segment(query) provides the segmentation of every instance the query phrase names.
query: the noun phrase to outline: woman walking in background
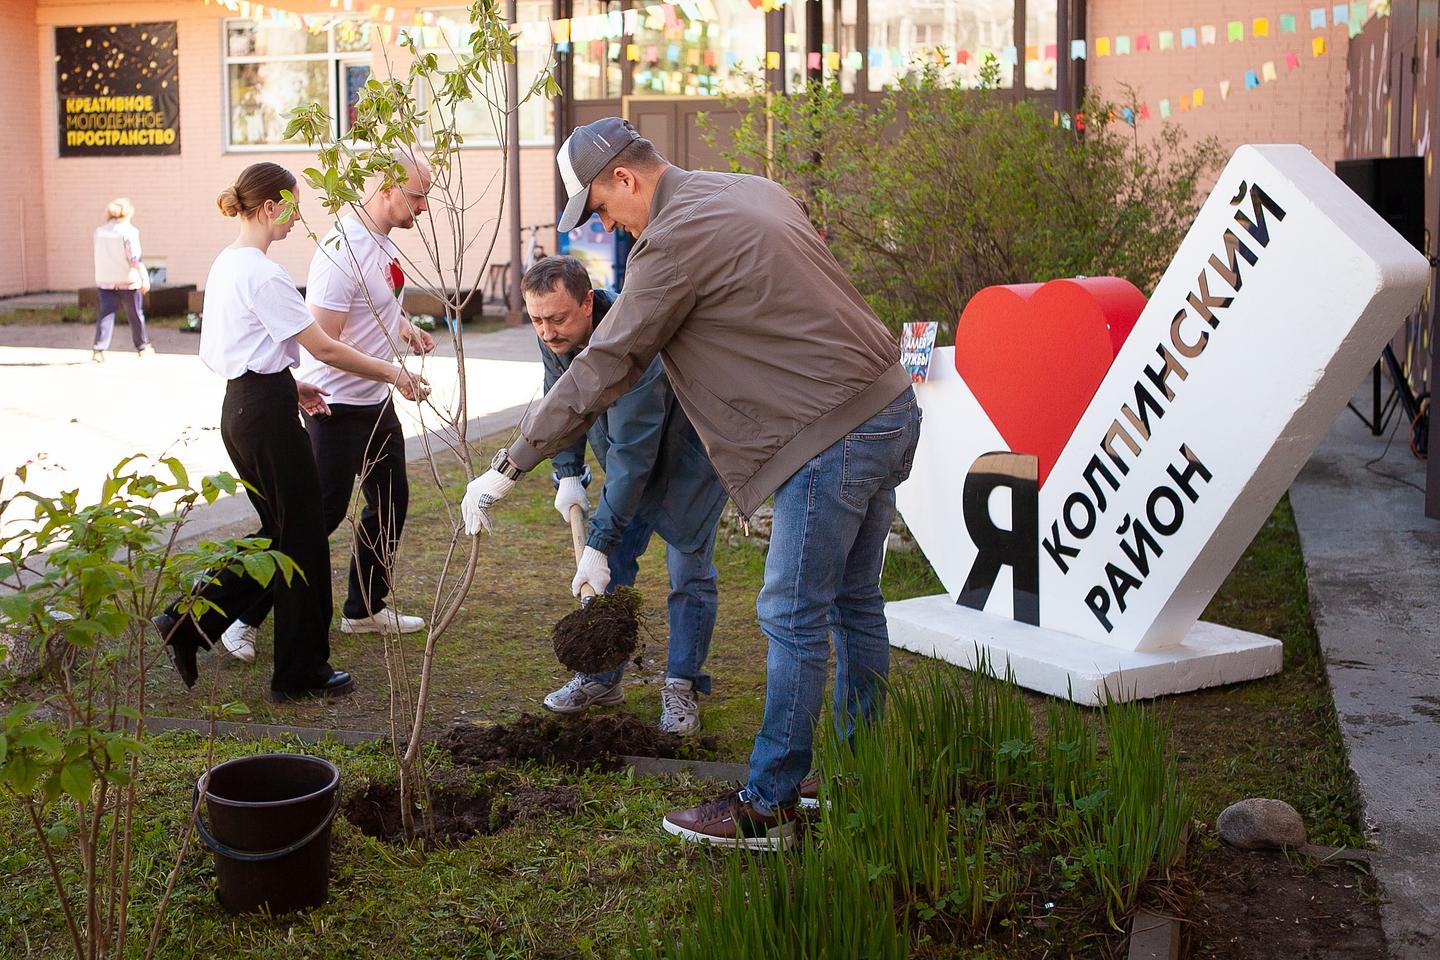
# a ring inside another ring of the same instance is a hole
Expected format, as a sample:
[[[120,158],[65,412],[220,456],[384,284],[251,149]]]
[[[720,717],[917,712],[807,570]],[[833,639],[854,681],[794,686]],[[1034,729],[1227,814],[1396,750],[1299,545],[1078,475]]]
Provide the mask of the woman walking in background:
[[[282,191],[296,192],[296,177],[276,163],[264,162],[249,166],[216,200],[223,214],[241,219],[238,238],[215,259],[206,282],[200,356],[207,366],[228,381],[221,412],[221,437],[237,473],[251,488],[246,491],[260,519],[259,535],[295,562],[304,576],[272,579],[274,607],[274,661],[270,698],[276,701],[348,695],[355,687],[351,676],[330,666],[328,636],[332,612],[330,557],[319,479],[310,441],[300,421],[297,406],[313,414],[328,412],[322,390],[291,377],[300,345],[321,362],[371,380],[394,384],[405,398],[419,402],[429,393],[427,382],[398,365],[367,355],[331,338],[312,317],[288,273],[266,255],[269,245],[289,234],[294,218],[283,218]],[[267,588],[242,572],[227,569],[198,594],[213,606],[196,618],[172,606],[154,619],[174,668],[188,687],[197,680],[196,652],[220,637],[228,623],[258,600]]]
[[[134,210],[131,200],[118,197],[107,206],[108,222],[94,231],[94,253],[95,279],[98,295],[98,311],[92,357],[95,362],[103,362],[112,337],[118,306],[125,303],[134,348],[143,357],[154,353],[147,335],[142,304],[143,296],[150,288],[148,271],[143,267],[139,232],[131,222]]]

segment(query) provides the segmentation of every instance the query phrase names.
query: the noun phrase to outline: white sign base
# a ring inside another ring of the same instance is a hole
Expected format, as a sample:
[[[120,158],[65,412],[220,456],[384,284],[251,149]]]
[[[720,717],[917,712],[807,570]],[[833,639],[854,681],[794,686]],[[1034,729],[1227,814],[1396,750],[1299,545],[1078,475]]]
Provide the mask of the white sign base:
[[[1154,649],[1129,650],[1054,630],[1038,627],[961,606],[944,594],[886,603],[890,645],[974,670],[983,656],[996,674],[1003,676],[1007,665],[1019,686],[1093,707],[1104,702],[1108,691],[1111,699],[1124,701],[1145,699],[1260,678],[1280,673],[1284,651],[1279,640],[1202,621],[1196,622],[1180,643]]]

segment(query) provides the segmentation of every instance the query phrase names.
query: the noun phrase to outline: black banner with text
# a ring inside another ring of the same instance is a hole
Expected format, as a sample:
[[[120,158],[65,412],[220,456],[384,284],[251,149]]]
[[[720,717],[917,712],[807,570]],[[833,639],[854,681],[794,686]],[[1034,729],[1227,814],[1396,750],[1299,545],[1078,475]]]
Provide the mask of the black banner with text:
[[[55,28],[59,153],[61,157],[96,156],[169,155],[180,153],[177,29],[174,21]]]

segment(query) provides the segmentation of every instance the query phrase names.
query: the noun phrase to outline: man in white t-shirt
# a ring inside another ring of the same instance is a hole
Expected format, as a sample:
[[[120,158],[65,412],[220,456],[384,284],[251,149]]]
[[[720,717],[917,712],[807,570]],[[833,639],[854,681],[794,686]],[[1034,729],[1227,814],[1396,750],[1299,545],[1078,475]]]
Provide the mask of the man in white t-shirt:
[[[313,384],[326,398],[302,407],[320,478],[325,524],[332,533],[348,513],[354,481],[359,477],[365,505],[357,521],[347,594],[340,623],[342,633],[411,633],[425,628],[423,618],[398,614],[385,604],[390,590],[391,562],[409,507],[404,435],[392,404],[389,384],[367,380],[326,365],[302,349],[296,379]],[[325,236],[311,261],[305,300],[317,323],[331,336],[362,352],[386,359],[434,350],[433,338],[410,322],[400,307],[405,275],[401,255],[389,235],[392,230],[413,228],[416,216],[426,211],[431,179],[429,168],[399,157],[406,171],[405,183],[375,190],[356,212],[343,217]],[[221,638],[226,650],[244,661],[253,659],[256,628],[270,611],[269,593],[232,623]]]

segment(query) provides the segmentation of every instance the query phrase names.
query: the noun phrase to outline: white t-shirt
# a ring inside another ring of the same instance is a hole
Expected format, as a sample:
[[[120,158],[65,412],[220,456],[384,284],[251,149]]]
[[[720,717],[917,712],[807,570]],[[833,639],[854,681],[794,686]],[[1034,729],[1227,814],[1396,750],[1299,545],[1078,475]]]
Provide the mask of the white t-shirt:
[[[282,267],[255,247],[225,247],[213,263],[205,285],[200,357],[211,370],[230,380],[249,372],[276,373],[296,365],[300,348],[293,338],[314,322],[292,280]]]
[[[96,229],[94,233],[94,252],[95,282],[97,287],[108,289],[140,289],[143,285],[143,267],[134,265],[142,258],[139,231],[131,223],[113,220]]]
[[[305,298],[309,305],[347,314],[338,338],[362,353],[389,361],[403,345],[399,335],[405,323],[398,296],[403,289],[404,279],[396,246],[390,239],[367,228],[354,214],[342,218],[322,241],[311,262]],[[297,378],[327,390],[329,403],[371,405],[383,402],[389,395],[389,383],[366,379],[321,363],[302,348]]]

